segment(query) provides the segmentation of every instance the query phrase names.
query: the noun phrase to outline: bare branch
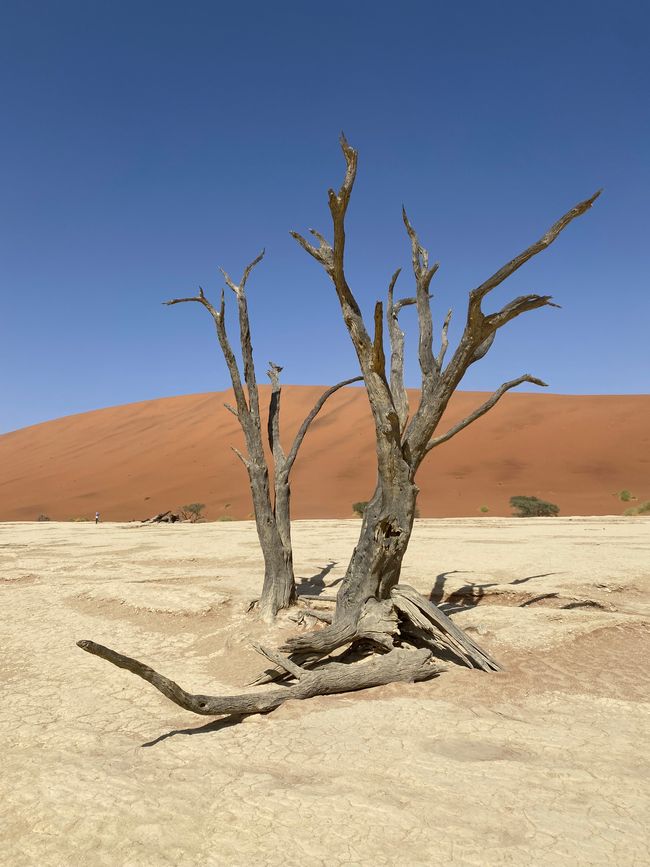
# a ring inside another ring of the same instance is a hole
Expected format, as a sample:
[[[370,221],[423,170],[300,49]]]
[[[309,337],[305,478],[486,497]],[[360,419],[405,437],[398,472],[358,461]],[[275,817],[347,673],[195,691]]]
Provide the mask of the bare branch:
[[[230,412],[239,420],[239,414],[236,409],[229,404],[224,402],[223,405],[226,409]]]
[[[237,301],[240,331],[240,341],[242,356],[244,364],[244,378],[247,387],[250,410],[254,423],[259,424],[260,413],[259,408],[259,398],[254,365],[252,344],[245,288],[249,276],[254,267],[263,259],[265,250],[263,250],[256,258],[246,266],[239,285],[235,284],[230,277],[224,270],[220,269],[228,286],[236,294]],[[222,308],[224,302],[222,294]]]
[[[299,681],[305,673],[306,675],[306,670],[302,668],[287,657],[276,651],[273,651],[253,641],[251,645],[255,651],[266,657],[269,661],[283,669]]]
[[[273,456],[276,469],[279,469],[284,462],[285,458],[280,439],[280,410],[281,386],[279,376],[283,368],[270,361],[267,373],[272,384],[267,427],[269,445]]]
[[[375,306],[374,317],[374,334],[372,360],[372,369],[385,380],[386,378],[386,373],[385,369],[386,363],[385,355],[383,345],[383,305],[381,301],[377,301]]]
[[[439,370],[441,370],[449,343],[448,336],[448,330],[452,315],[452,309],[450,308],[445,318],[442,329],[441,338],[441,347],[436,359],[436,363]]]
[[[207,309],[216,321],[219,314],[207,299],[202,288],[199,288],[199,295],[197,296],[172,299],[162,303],[166,306],[172,306],[181,303],[194,302],[199,303]]]
[[[297,232],[291,230],[290,234],[312,257],[322,264],[328,274],[333,278],[334,268],[333,251],[331,245],[318,233],[311,228],[310,232],[319,239],[322,239],[319,247],[316,247],[301,235]]]
[[[239,285],[235,284],[231,277],[229,275],[223,268],[219,268],[228,287],[238,296],[240,292],[244,291],[247,280],[254,267],[261,261],[265,254],[264,248],[259,255],[251,262],[246,266],[241,279]]]
[[[411,242],[412,256],[412,264],[416,285],[416,300],[419,328],[419,361],[422,374],[422,384],[423,394],[430,389],[439,371],[432,347],[433,337],[433,329],[430,303],[429,286],[433,276],[439,267],[437,262],[429,269],[429,263],[428,251],[421,245],[416,232],[411,224],[403,206],[402,211],[403,221]]]
[[[321,410],[328,398],[341,388],[363,380],[363,376],[358,376],[353,378],[340,382],[325,391],[320,397],[308,415],[303,422],[294,440],[286,459],[285,468],[286,472],[290,471],[294,463],[303,440],[309,427]]]
[[[404,384],[404,333],[401,329],[398,320],[398,314],[403,307],[416,303],[416,298],[404,298],[394,303],[394,286],[402,269],[398,269],[392,276],[388,290],[388,298],[386,314],[391,348],[390,381],[390,388],[394,404],[398,417],[400,432],[404,431],[409,412],[408,396]]]
[[[397,300],[394,305],[394,311],[396,315],[406,306],[416,305],[417,301],[416,297],[408,297]]]
[[[589,210],[603,190],[599,190],[591,197],[579,203],[567,212],[555,223],[550,228],[540,239],[506,264],[470,293],[469,314],[473,315],[480,312],[481,301],[487,294],[500,284],[534,256],[546,249],[573,220]]]
[[[431,440],[428,444],[425,451],[427,453],[432,449],[450,439],[458,433],[490,410],[500,399],[507,391],[525,382],[527,382],[542,387],[548,387],[546,383],[539,379],[527,374],[516,379],[502,384],[491,396],[487,401],[480,406],[464,419],[456,424],[444,434]]]
[[[485,316],[485,323],[488,328],[498,329],[522,313],[545,306],[560,308],[561,306],[551,301],[551,296],[546,295],[542,296],[531,294],[532,295],[520,296],[507,304],[499,312]]]
[[[235,453],[247,469],[250,467],[250,463],[248,459],[242,454],[240,450],[235,447],[231,446],[231,450]]]
[[[220,302],[220,308],[218,312],[213,305],[207,299],[202,288],[199,288],[199,296],[193,297],[174,299],[163,303],[168,307],[178,303],[193,302],[199,303],[207,309],[214,321],[218,339],[230,376],[237,405],[237,413],[243,424],[248,412],[248,406],[243,389],[238,365],[227,335],[225,320],[225,297],[222,290]]]

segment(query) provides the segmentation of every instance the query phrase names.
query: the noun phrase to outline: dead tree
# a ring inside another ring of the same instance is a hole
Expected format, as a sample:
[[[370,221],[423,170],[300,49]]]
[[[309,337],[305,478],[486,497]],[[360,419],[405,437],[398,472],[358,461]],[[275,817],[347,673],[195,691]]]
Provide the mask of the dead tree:
[[[467,417],[442,433],[435,435],[448,402],[469,367],[484,357],[491,347],[498,329],[523,313],[552,304],[550,296],[529,294],[516,298],[494,313],[484,313],[481,304],[489,293],[534,256],[549,246],[572,220],[589,210],[599,193],[573,207],[538,240],[470,292],[464,332],[450,360],[445,365],[451,310],[442,323],[439,350],[433,350],[433,325],[429,287],[438,265],[429,263],[429,257],[404,211],[403,220],[410,243],[415,296],[395,301],[394,290],[400,271],[394,273],[389,285],[386,314],[390,347],[388,363],[384,346],[384,310],[381,301],[376,304],[371,335],[345,275],[345,219],[357,171],[357,153],[342,136],[341,144],[347,168],[339,191],[329,190],[329,204],[333,225],[332,243],[316,230],[311,230],[315,243],[296,233],[291,234],[323,267],[335,286],[343,317],[358,358],[373,417],[378,461],[377,487],[364,512],[360,536],[339,591],[331,623],[288,640],[278,652],[256,647],[275,667],[256,682],[281,678],[292,682],[282,688],[224,697],[191,695],[144,664],[89,641],[78,642],[81,648],[140,676],[180,706],[200,714],[254,713],[267,711],[288,699],[359,689],[395,680],[420,680],[437,675],[442,670],[434,655],[486,671],[500,670],[497,663],[441,611],[412,588],[399,584],[402,561],[412,532],[418,489],[414,478],[425,456],[489,411],[507,391],[525,382],[544,387],[545,383],[527,373],[505,383]],[[399,311],[408,304],[416,306],[419,329],[418,355],[421,372],[421,393],[418,405],[411,414],[403,377],[404,339],[398,320]],[[332,651],[348,646],[343,658],[373,651],[371,661],[355,666],[325,659]]]
[[[280,439],[280,411],[281,387],[279,376],[282,368],[270,361],[268,375],[272,383],[267,430],[273,466],[269,467],[264,449],[258,385],[255,368],[246,293],[246,283],[253,269],[265,255],[263,250],[246,268],[238,285],[222,268],[223,278],[236,297],[238,313],[240,344],[243,362],[243,379],[226,330],[225,307],[225,290],[222,290],[219,309],[215,308],[200,287],[198,296],[173,299],[164,303],[168,305],[190,302],[200,303],[210,314],[215,324],[218,341],[228,369],[234,393],[236,406],[223,404],[237,419],[242,429],[246,446],[246,454],[233,447],[235,453],[246,468],[250,484],[256,527],[265,565],[264,581],[258,607],[265,618],[272,618],[280,610],[289,607],[295,599],[295,589],[290,522],[290,474],[307,431],[329,397],[341,388],[362,379],[358,377],[340,382],[323,393],[299,428],[288,453],[284,452]]]
[[[314,244],[295,231],[291,235],[325,270],[334,285],[343,316],[362,371],[374,421],[378,462],[378,483],[364,514],[360,536],[339,592],[333,624],[321,630],[286,642],[285,651],[324,654],[355,639],[362,613],[369,599],[388,600],[397,588],[403,559],[412,531],[418,489],[414,478],[425,455],[489,411],[505,392],[525,382],[543,386],[547,384],[527,373],[501,385],[485,403],[442,435],[434,436],[450,399],[469,367],[487,354],[498,330],[522,313],[553,304],[550,296],[533,294],[517,297],[495,313],[485,314],[481,305],[488,294],[534,256],[549,246],[572,220],[586,212],[598,196],[599,192],[568,211],[537,241],[470,292],[465,328],[454,354],[445,366],[451,310],[443,321],[439,351],[434,353],[430,285],[439,263],[430,264],[428,251],[423,247],[403,208],[402,217],[410,243],[415,296],[394,302],[394,288],[400,271],[396,271],[389,284],[386,314],[390,341],[390,382],[387,374],[383,335],[383,303],[375,305],[373,333],[371,337],[345,274],[345,219],[357,171],[357,153],[342,135],[341,144],[347,167],[340,191],[329,190],[328,197],[333,226],[333,243],[313,229]],[[411,417],[403,379],[404,347],[397,314],[404,305],[416,306],[419,329],[418,357],[421,374],[421,399]]]

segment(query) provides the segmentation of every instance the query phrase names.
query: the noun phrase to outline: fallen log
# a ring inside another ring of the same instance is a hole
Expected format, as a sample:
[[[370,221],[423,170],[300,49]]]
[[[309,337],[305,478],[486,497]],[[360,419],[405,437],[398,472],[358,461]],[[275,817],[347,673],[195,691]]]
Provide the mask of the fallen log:
[[[355,691],[396,682],[414,682],[432,678],[444,671],[445,667],[434,663],[431,650],[396,648],[388,653],[374,656],[366,662],[346,664],[331,662],[316,670],[306,670],[277,652],[253,644],[254,649],[274,664],[283,668],[296,681],[284,687],[230,696],[214,696],[189,693],[173,681],[141,662],[88,640],[76,642],[80,648],[136,675],[148,682],[174,703],[193,713],[210,716],[231,715],[244,715],[269,712],[288,700]]]

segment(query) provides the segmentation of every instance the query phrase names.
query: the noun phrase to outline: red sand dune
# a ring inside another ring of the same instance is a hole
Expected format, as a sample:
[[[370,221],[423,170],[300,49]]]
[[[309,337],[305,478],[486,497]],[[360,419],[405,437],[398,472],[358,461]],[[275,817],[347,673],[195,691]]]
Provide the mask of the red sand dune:
[[[243,445],[236,419],[221,406],[233,396],[228,391],[147,401],[62,418],[0,436],[0,520],[35,520],[41,512],[58,521],[91,516],[99,509],[103,520],[141,519],[188,502],[205,502],[207,519],[250,517],[251,503],[244,469],[229,447]],[[418,474],[421,516],[477,516],[485,504],[489,515],[510,515],[509,497],[515,494],[534,495],[558,504],[562,515],[621,514],[628,505],[613,494],[626,488],[641,499],[650,499],[650,395],[568,396],[508,393],[492,411],[428,456]],[[309,431],[293,471],[293,513],[295,518],[352,517],[351,503],[370,498],[375,480],[374,442],[365,392],[358,388],[345,388],[330,400]],[[282,397],[283,436],[286,446],[323,388],[285,385]],[[457,392],[438,432],[442,432],[485,399],[484,393]],[[269,387],[260,389],[266,404]]]

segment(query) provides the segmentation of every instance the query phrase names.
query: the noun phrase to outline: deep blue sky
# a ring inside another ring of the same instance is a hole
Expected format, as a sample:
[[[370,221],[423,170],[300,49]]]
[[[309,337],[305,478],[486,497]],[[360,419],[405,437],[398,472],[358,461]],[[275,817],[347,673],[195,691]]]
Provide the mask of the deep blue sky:
[[[109,405],[229,386],[206,312],[192,305],[165,309],[159,302],[202,285],[215,299],[221,286],[218,264],[235,275],[264,245],[268,256],[248,283],[255,349],[260,369],[269,358],[283,365],[286,383],[328,383],[357,374],[356,364],[330,283],[287,233],[313,226],[329,233],[325,188],[339,183],[343,165],[336,139],[341,128],[360,153],[360,170],[348,222],[349,280],[365,310],[384,294],[390,273],[410,260],[399,208],[404,201],[422,239],[442,265],[432,284],[437,322],[451,304],[462,323],[467,291],[540,235],[564,210],[602,186],[606,191],[592,211],[570,226],[552,248],[524,268],[492,299],[495,306],[524,291],[551,293],[564,309],[533,312],[504,328],[489,356],[470,371],[462,388],[488,390],[526,371],[542,377],[559,393],[648,392],[650,115],[649,6],[639,2],[333,2],[317,5],[295,2],[92,2],[5,2],[0,13],[0,81],[2,104],[0,147],[0,431]],[[407,384],[418,385],[417,357],[412,343]],[[416,325],[410,311],[403,318],[412,335]],[[412,294],[406,271],[400,289]]]

